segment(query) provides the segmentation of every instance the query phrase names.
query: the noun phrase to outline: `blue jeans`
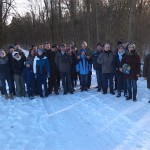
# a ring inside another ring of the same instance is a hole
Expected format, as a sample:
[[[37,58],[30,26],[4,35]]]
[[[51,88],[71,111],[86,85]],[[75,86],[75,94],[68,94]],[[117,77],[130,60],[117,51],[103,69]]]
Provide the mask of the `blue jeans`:
[[[114,74],[110,73],[104,73],[102,74],[103,82],[103,91],[107,91],[108,87],[109,84],[110,92],[114,91],[113,90],[113,82]]]
[[[38,88],[40,96],[43,96],[42,84],[43,86],[44,84],[45,96],[48,96],[48,92],[47,81],[47,75],[43,74],[38,74],[37,76]]]
[[[127,84],[126,79],[123,78],[123,74],[119,73],[116,74],[117,78],[117,85],[118,93],[121,93],[122,89],[126,95],[127,93]]]
[[[137,91],[137,80],[127,79],[127,86],[129,97],[132,98],[132,95],[134,99],[135,97],[136,99]],[[133,92],[133,95],[132,94]]]
[[[88,83],[88,74],[84,75],[80,75],[80,83],[81,87],[86,87],[87,89]]]
[[[96,70],[96,75],[97,79],[98,89],[101,90],[102,88],[102,71],[100,70]]]
[[[5,79],[1,79],[2,87],[2,93],[1,91],[2,95],[3,95],[7,94],[6,85],[6,80]],[[13,82],[12,82],[9,80],[7,80],[8,85],[9,89],[9,93],[12,94],[13,94]]]

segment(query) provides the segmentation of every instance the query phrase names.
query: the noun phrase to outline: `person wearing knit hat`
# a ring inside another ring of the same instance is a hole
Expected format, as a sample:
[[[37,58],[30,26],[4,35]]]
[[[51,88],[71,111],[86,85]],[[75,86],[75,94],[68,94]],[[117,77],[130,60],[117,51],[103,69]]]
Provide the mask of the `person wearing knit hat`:
[[[33,69],[30,61],[26,61],[25,63],[25,67],[23,73],[24,82],[25,82],[27,90],[28,96],[30,100],[33,99],[34,99],[34,87],[35,79]]]
[[[13,58],[11,63],[13,75],[16,86],[16,96],[19,97],[25,97],[25,86],[23,77],[22,73],[23,75],[24,65],[24,58],[21,56],[20,56],[19,52],[15,51],[12,53],[12,56]]]

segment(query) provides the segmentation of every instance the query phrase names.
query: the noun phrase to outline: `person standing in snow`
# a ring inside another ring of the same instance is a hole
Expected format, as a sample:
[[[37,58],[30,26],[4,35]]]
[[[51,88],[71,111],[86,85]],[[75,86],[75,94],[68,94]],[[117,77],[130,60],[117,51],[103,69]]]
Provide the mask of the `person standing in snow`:
[[[93,67],[96,72],[97,81],[98,89],[97,91],[100,92],[102,89],[102,69],[101,64],[98,64],[97,59],[102,52],[103,52],[102,47],[102,46],[99,42],[97,45],[96,51],[93,55],[92,57],[93,63]]]
[[[81,50],[80,53],[80,60],[79,58],[76,66],[76,70],[79,74],[80,75],[80,79],[81,91],[85,91],[83,90],[87,91],[88,89],[88,75],[91,70],[91,63],[90,65],[88,58],[87,60],[86,52],[85,50]]]
[[[150,91],[150,54],[147,55],[144,61],[144,66],[143,66],[143,76],[147,80],[147,87],[149,91]],[[150,103],[150,100],[149,100],[149,103]],[[149,93],[150,93],[150,92]]]
[[[121,71],[120,73],[119,66],[122,60],[125,55],[126,52],[124,47],[122,46],[124,45],[119,45],[118,48],[118,50],[115,61],[116,72],[117,82],[117,87],[118,93],[117,97],[121,97],[121,93],[123,89],[124,93],[124,96],[127,97],[127,89],[126,78],[125,80],[124,75]]]
[[[65,96],[68,92],[71,94],[73,94],[73,92],[71,80],[71,73],[70,75],[72,61],[71,57],[66,51],[66,46],[67,45],[63,44],[60,46],[61,52],[58,52],[56,59],[57,66],[59,69],[60,74],[62,81],[62,82],[64,93]]]
[[[135,103],[137,100],[136,95],[137,97],[137,81],[140,76],[140,58],[135,49],[135,45],[133,44],[129,44],[128,49],[128,50],[127,54],[123,58],[120,64],[120,71],[124,73],[124,75],[127,80],[128,98],[127,96],[126,100],[131,100],[132,98]],[[128,67],[123,67],[123,66],[127,66]],[[126,68],[128,69],[125,69]],[[129,71],[126,71],[127,70]]]
[[[108,86],[109,85],[110,91],[111,94],[114,95],[115,95],[115,93],[113,87],[113,81],[115,70],[115,56],[111,49],[111,48],[110,44],[105,44],[104,46],[104,50],[99,56],[97,60],[98,64],[101,64],[102,68],[102,72],[103,84],[103,94],[107,94]],[[109,84],[107,83],[109,82]]]
[[[16,86],[16,96],[19,97],[25,97],[25,85],[23,77],[24,64],[25,60],[24,59],[26,58],[22,58],[19,54],[19,52],[15,52],[15,50],[12,54],[13,57],[12,64],[11,63],[13,73],[14,79]]]
[[[24,82],[26,83],[27,91],[29,99],[34,99],[34,88],[35,84],[33,83],[35,83],[35,79],[33,70],[32,63],[30,61],[26,61],[25,63],[25,67],[23,72]]]
[[[13,84],[11,72],[11,69],[9,65],[9,61],[7,56],[6,55],[5,51],[1,49],[0,52],[0,79],[2,86],[2,95],[5,95],[5,98],[6,100],[10,98],[11,99],[15,98],[13,96]],[[6,81],[7,81],[9,89],[9,95],[7,92],[6,85]]]
[[[34,58],[33,67],[34,72],[35,76],[36,80],[37,78],[39,93],[41,98],[48,97],[47,79],[48,78],[50,78],[50,65],[48,60],[46,56],[44,56],[43,49],[38,49],[37,52],[37,56]],[[43,95],[42,85],[44,85],[44,87],[45,95]]]

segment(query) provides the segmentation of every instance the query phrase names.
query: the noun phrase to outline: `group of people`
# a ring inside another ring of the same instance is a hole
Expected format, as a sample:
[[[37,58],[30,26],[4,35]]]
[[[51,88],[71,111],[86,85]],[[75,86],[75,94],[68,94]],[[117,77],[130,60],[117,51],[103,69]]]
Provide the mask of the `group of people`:
[[[24,53],[18,44],[9,47],[9,51],[7,53],[1,49],[0,52],[0,72],[1,90],[1,94],[4,95],[5,99],[14,99],[14,96],[19,97],[25,97],[27,92],[29,99],[33,99],[35,95],[39,95],[42,98],[47,97],[53,92],[57,95],[59,95],[60,85],[60,81],[62,81],[63,93],[65,95],[69,93],[73,95],[75,91],[74,87],[78,84],[77,83],[78,78],[80,82],[80,87],[81,91],[86,91],[90,88],[91,84],[92,76],[92,67],[96,71],[97,83],[97,91],[106,94],[110,91],[111,95],[115,95],[115,88],[117,91],[117,97],[121,97],[121,92],[125,96],[126,100],[130,100],[137,101],[137,81],[140,76],[140,58],[137,52],[134,44],[129,44],[125,46],[123,43],[119,42],[116,49],[112,51],[111,45],[107,43],[103,45],[100,43],[97,44],[95,51],[89,48],[86,42],[81,43],[81,49],[77,50],[77,48],[73,42],[68,45],[64,44],[58,45],[56,44],[51,47],[50,43],[47,42],[43,45],[36,46],[32,44],[32,48],[28,51],[30,52],[27,58]],[[150,79],[149,75],[150,75],[149,65],[150,61],[148,61],[144,67],[144,75],[149,81]],[[7,92],[6,85],[7,80],[9,92]]]

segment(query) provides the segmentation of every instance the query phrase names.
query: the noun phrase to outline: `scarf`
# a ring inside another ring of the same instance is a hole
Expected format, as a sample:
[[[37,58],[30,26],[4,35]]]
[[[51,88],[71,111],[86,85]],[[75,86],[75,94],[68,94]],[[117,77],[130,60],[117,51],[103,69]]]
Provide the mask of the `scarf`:
[[[124,52],[119,52],[118,50],[118,54],[120,62],[122,61],[123,56],[125,52],[123,51]]]

